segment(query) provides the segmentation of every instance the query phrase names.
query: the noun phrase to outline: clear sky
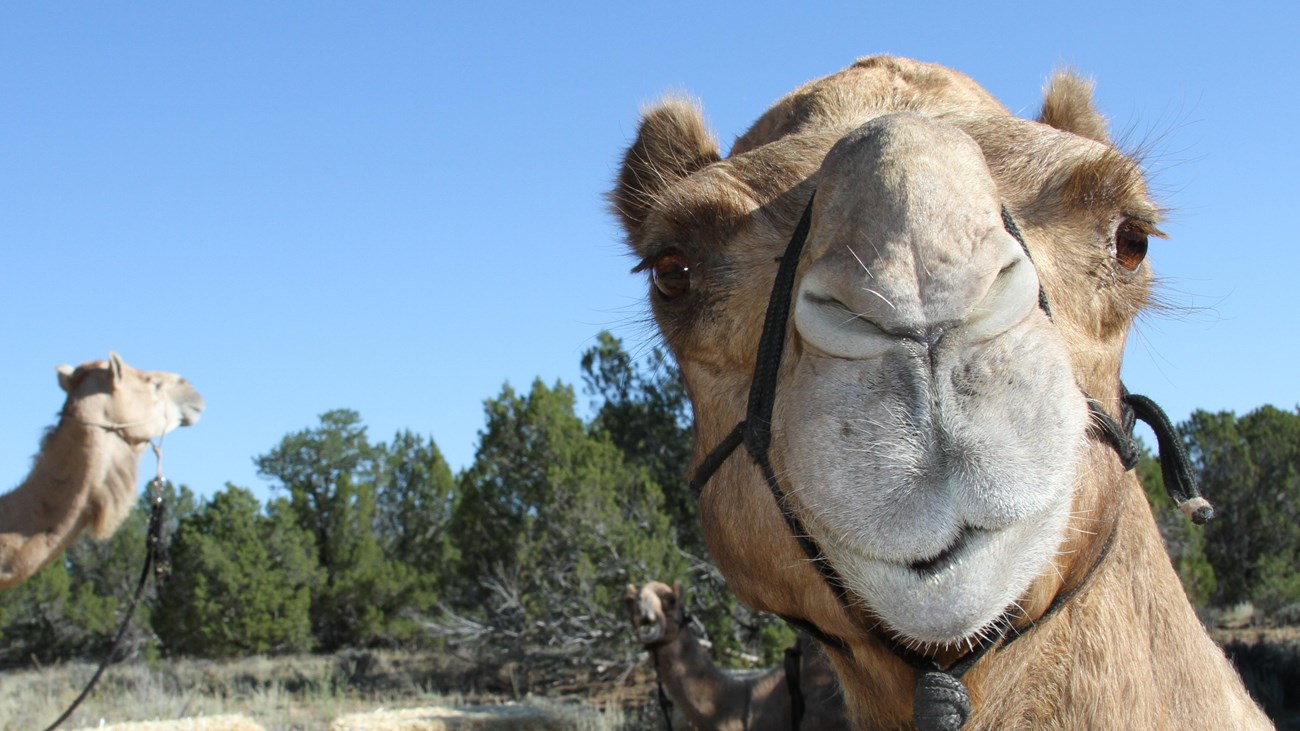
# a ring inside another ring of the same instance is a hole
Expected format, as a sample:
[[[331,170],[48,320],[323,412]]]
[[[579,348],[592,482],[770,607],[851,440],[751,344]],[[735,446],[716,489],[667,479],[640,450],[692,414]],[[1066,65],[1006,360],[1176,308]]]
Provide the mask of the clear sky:
[[[768,3],[504,3],[499,2],[8,2],[0,9],[0,490],[18,484],[61,403],[53,366],[104,357],[111,348],[135,366],[182,372],[202,391],[209,405],[201,424],[167,438],[167,476],[207,495],[229,481],[267,494],[251,460],[331,408],[357,409],[377,441],[404,427],[434,437],[455,470],[471,463],[483,420],[482,403],[508,382],[523,389],[536,377],[580,385],[579,357],[603,327],[639,351],[653,342],[642,303],[645,290],[603,201],[642,106],[670,90],[697,95],[724,146],[781,94],[865,55],[886,52],[942,63],[972,75],[1015,112],[1033,117],[1048,72],[1066,65],[1096,79],[1098,104],[1124,138],[1152,147],[1149,163],[1157,191],[1174,213],[1150,257],[1174,311],[1144,318],[1132,337],[1124,372],[1129,388],[1155,397],[1180,421],[1195,408],[1244,412],[1262,404],[1295,407],[1300,328],[1293,304],[1300,254],[1290,223],[1300,197],[1296,94],[1300,14],[1295,3]]]

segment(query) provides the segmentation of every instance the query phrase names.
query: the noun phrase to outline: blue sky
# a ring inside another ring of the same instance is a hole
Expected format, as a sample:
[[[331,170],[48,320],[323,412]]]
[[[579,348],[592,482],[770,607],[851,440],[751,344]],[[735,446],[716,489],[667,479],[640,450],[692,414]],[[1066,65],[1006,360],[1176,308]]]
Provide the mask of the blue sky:
[[[834,72],[861,55],[888,52],[943,63],[972,75],[1015,112],[1033,117],[1048,72],[1066,65],[1096,79],[1098,103],[1122,137],[1154,147],[1149,163],[1157,191],[1174,212],[1150,257],[1174,311],[1146,317],[1132,336],[1124,373],[1131,389],[1154,396],[1180,421],[1195,408],[1244,412],[1264,403],[1295,407],[1300,331],[1293,306],[1300,251],[1288,220],[1300,198],[1295,92],[1300,11],[1294,3],[1076,3],[1070,4],[738,3],[542,4],[460,3],[30,2],[0,4],[0,381],[0,490],[18,484],[61,403],[53,366],[98,358],[114,348],[135,366],[183,372],[208,398],[203,422],[167,438],[167,475],[207,495],[229,481],[266,493],[251,460],[331,408],[356,408],[378,441],[405,427],[434,438],[455,469],[472,462],[485,399],[538,378],[580,385],[578,360],[600,329],[611,329],[638,351],[653,342],[642,304],[645,282],[634,276],[603,198],[644,104],[671,90],[697,95],[724,146],[778,97],[808,79]]]

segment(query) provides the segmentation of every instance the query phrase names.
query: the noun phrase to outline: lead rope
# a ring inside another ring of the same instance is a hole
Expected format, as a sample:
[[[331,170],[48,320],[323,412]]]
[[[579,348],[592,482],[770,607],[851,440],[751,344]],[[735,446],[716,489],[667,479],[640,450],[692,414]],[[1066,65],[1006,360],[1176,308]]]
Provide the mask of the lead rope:
[[[746,416],[720,443],[704,457],[689,483],[697,499],[705,484],[742,442],[760,469],[792,534],[843,607],[850,600],[836,570],[827,561],[790,506],[767,454],[771,439],[771,419],[797,264],[810,227],[814,198],[810,198],[780,262],[773,285],[759,343]],[[1132,432],[1136,419],[1149,423],[1156,435],[1166,489],[1185,514],[1199,525],[1213,518],[1213,508],[1198,492],[1187,454],[1166,414],[1150,398],[1129,394],[1121,383],[1121,426],[1085,391],[1094,429],[1116,451],[1126,471],[1134,469],[1140,452]],[[955,731],[964,725],[972,709],[969,693],[959,678],[1004,638],[1009,625],[943,671],[933,661],[888,639],[886,646],[917,671],[913,721],[920,731]],[[850,649],[843,639],[831,636],[803,619],[785,617],[786,621],[809,630],[821,642],[843,653]],[[1003,205],[1000,214],[1006,230],[1019,243],[1032,265],[1032,255],[1009,210]],[[1053,317],[1047,295],[1040,282],[1038,304],[1050,321]],[[1094,573],[1111,546],[1109,537],[1105,548],[1080,585]],[[921,667],[907,658],[923,658],[930,665]],[[1079,587],[1066,593],[1065,600],[1073,596]],[[1049,612],[1061,605],[1054,601]]]
[[[795,644],[787,648],[784,653],[783,664],[788,692],[791,704],[791,731],[798,731],[805,712],[805,701],[802,690],[801,665],[802,650],[797,639]]]
[[[157,442],[149,442],[157,461],[156,477],[149,483],[151,511],[147,532],[145,561],[133,596],[106,656],[84,689],[61,716],[44,730],[53,731],[68,719],[90,694],[100,678],[117,653],[142,594],[152,569],[160,582],[170,568],[162,538],[162,527],[166,509],[163,502],[162,441],[161,436]]]

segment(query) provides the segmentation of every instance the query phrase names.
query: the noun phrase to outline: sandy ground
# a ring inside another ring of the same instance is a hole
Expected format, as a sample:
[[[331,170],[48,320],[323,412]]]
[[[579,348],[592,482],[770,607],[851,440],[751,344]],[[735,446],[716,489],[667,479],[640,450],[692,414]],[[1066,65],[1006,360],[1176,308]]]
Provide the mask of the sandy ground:
[[[343,716],[331,723],[328,731],[561,731],[563,726],[555,717],[541,710],[524,706],[495,706],[474,708],[431,707],[395,710],[380,710]],[[225,715],[211,717],[161,721],[133,722],[84,728],[74,731],[265,731],[262,726],[242,715]]]
[[[458,709],[434,707],[373,712],[343,716],[330,724],[329,731],[561,731],[562,727],[554,717],[540,710],[524,706],[495,706],[490,708],[468,708]]]

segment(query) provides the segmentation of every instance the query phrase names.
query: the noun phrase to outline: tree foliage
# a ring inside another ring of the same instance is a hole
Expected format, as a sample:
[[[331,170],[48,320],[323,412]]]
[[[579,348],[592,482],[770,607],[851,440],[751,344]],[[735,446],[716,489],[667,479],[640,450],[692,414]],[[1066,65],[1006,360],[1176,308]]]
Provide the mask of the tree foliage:
[[[384,542],[396,539],[376,534],[381,522],[378,509],[379,493],[387,464],[387,448],[371,444],[357,412],[349,410],[334,410],[321,415],[319,427],[289,434],[268,453],[254,459],[261,475],[277,481],[288,494],[288,507],[300,527],[311,532],[324,579],[312,593],[311,612],[314,641],[324,650],[394,644],[408,640],[417,630],[416,619],[434,602],[428,586],[414,567],[386,553]]]
[[[274,502],[266,515],[252,492],[229,484],[198,511],[181,522],[171,548],[173,572],[161,591],[155,627],[166,649],[173,654],[219,657],[307,650],[311,645],[309,606],[312,590],[320,581],[311,534],[299,527],[283,501]]]
[[[586,393],[593,398],[596,411],[590,429],[606,434],[612,443],[620,449],[628,463],[645,468],[664,493],[665,506],[678,537],[678,545],[697,554],[705,553],[698,525],[696,502],[689,488],[687,472],[691,462],[693,428],[689,400],[680,371],[669,355],[657,347],[652,349],[641,365],[637,366],[620,341],[606,330],[597,334],[597,344],[582,354],[581,365]]]
[[[1300,601],[1300,501],[1300,410],[1286,411],[1265,405],[1239,418],[1230,412],[1195,411],[1181,428],[1203,491],[1216,507],[1216,518],[1206,526],[1206,555],[1214,569],[1217,580],[1215,601],[1226,604],[1250,600],[1267,612]]]
[[[780,620],[748,609],[728,590],[720,572],[711,563],[699,519],[696,496],[690,491],[688,474],[692,457],[693,428],[690,402],[680,370],[669,354],[655,346],[639,365],[624,348],[622,342],[606,331],[597,335],[597,344],[583,354],[581,363],[586,393],[592,397],[596,413],[590,428],[607,434],[628,463],[646,468],[662,488],[676,546],[684,553],[688,566],[685,576],[644,576],[669,581],[684,577],[690,585],[689,600],[694,615],[701,621],[723,660],[753,654],[764,658],[780,656],[793,636]]]
[[[455,488],[455,483],[451,470],[432,438],[422,438],[406,429],[397,433],[390,445],[379,445],[376,530],[385,553],[415,570],[422,585],[430,592],[440,590],[443,578],[456,561],[456,551],[449,532]]]
[[[623,636],[622,620],[615,609],[626,584],[646,576],[679,576],[682,568],[662,506],[662,493],[646,469],[628,465],[604,431],[590,432],[574,412],[574,391],[561,383],[549,388],[539,380],[525,396],[508,387],[486,403],[487,421],[474,462],[461,479],[461,495],[453,521],[453,535],[461,553],[460,573],[465,607],[478,607],[486,620],[508,636],[548,644],[601,641]]]

